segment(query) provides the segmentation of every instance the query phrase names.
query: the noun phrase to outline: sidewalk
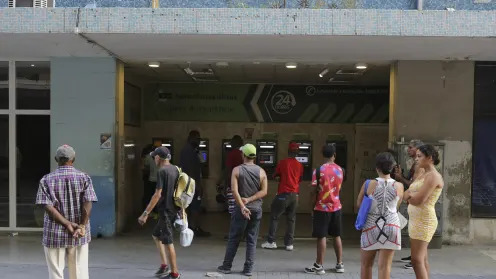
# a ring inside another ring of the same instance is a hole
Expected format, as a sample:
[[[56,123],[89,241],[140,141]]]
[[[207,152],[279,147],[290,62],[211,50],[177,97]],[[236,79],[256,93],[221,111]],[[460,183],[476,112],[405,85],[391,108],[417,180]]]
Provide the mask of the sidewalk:
[[[133,234],[109,239],[94,239],[90,246],[90,275],[92,279],[130,278],[152,278],[158,265],[157,254],[153,243],[148,233]],[[359,278],[360,260],[360,251],[357,245],[345,243],[344,252],[344,260],[346,272],[342,274],[336,274],[331,271],[322,276],[309,275],[302,272],[304,267],[313,263],[315,256],[315,245],[313,240],[297,240],[295,244],[295,249],[292,253],[282,249],[272,250],[257,249],[257,259],[253,278],[277,279],[298,278],[337,278],[344,279]],[[442,249],[430,250],[430,259],[433,279],[453,279],[464,278],[483,279],[496,278],[496,247],[480,246],[446,246]],[[20,235],[16,237],[10,237],[3,233],[0,237],[0,278],[14,279],[27,278],[47,278],[47,271],[42,247],[40,243],[41,235]],[[215,272],[216,267],[221,264],[224,255],[226,243],[218,235],[207,239],[196,238],[191,247],[185,248],[176,245],[179,266],[182,274],[182,278],[205,278],[206,272]],[[403,264],[399,262],[393,262],[392,278],[415,278],[413,271],[403,269]],[[244,261],[244,244],[241,244],[234,265],[233,272],[240,272]],[[326,270],[334,267],[335,259],[332,246],[329,242],[325,263]],[[395,259],[408,255],[409,251],[405,250],[395,254]],[[223,278],[247,278],[239,274],[224,275]]]

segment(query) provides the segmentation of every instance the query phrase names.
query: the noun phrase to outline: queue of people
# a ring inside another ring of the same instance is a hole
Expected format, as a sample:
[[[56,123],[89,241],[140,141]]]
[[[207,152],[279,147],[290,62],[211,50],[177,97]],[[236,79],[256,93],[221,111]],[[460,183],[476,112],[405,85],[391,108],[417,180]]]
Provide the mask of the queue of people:
[[[371,279],[374,262],[378,256],[378,279],[390,278],[391,268],[394,252],[401,249],[401,224],[398,208],[402,202],[407,202],[409,218],[408,229],[411,247],[411,264],[418,279],[428,279],[430,271],[427,248],[437,228],[437,219],[434,207],[442,192],[444,185],[443,179],[435,166],[440,163],[438,151],[431,145],[426,145],[418,141],[412,141],[408,152],[415,161],[406,178],[398,167],[393,155],[388,151],[377,155],[375,165],[378,177],[367,180],[362,186],[356,204],[360,208],[366,199],[370,200],[370,206],[367,210],[360,240],[361,252],[361,279]],[[88,279],[88,245],[91,240],[90,224],[91,204],[97,200],[90,177],[86,174],[74,168],[75,152],[71,146],[63,145],[57,149],[55,159],[58,164],[58,169],[42,178],[38,191],[36,203],[45,208],[43,242],[50,278],[63,279],[64,257],[68,258],[70,279]],[[226,178],[230,181],[228,190],[230,202],[231,221],[224,260],[217,270],[223,273],[231,273],[232,264],[242,238],[246,238],[246,257],[243,272],[245,276],[251,276],[254,270],[257,241],[262,214],[263,199],[267,194],[268,177],[264,170],[255,163],[257,148],[251,144],[243,144],[241,137],[235,135],[233,142],[237,148],[232,153]],[[316,238],[316,258],[314,263],[302,271],[306,273],[321,275],[325,273],[324,260],[328,235],[333,238],[336,261],[334,272],[344,273],[341,238],[342,220],[340,194],[344,173],[342,168],[335,163],[336,150],[334,145],[325,145],[322,149],[323,164],[313,171],[311,186],[313,230],[312,236]],[[172,154],[168,148],[159,146],[149,154],[153,161],[156,174],[155,190],[138,221],[142,225],[146,223],[151,212],[157,207],[158,219],[152,237],[157,248],[161,264],[155,275],[160,278],[180,278],[173,241],[174,222],[178,215],[173,195],[181,170],[170,162]],[[278,193],[272,202],[269,229],[267,239],[260,247],[267,249],[277,249],[275,234],[280,216],[286,213],[287,229],[284,239],[285,249],[292,252],[298,199],[304,167],[294,158],[299,145],[291,142],[288,147],[288,157],[279,162],[274,175],[279,182]],[[202,195],[200,161],[196,150],[199,144],[200,134],[196,131],[190,131],[188,143],[181,153],[180,165],[183,171],[196,181],[196,190],[190,206],[192,228],[196,236],[209,236],[200,226],[200,208]],[[148,174],[143,176],[148,186],[153,182]],[[69,195],[77,198],[67,199]]]

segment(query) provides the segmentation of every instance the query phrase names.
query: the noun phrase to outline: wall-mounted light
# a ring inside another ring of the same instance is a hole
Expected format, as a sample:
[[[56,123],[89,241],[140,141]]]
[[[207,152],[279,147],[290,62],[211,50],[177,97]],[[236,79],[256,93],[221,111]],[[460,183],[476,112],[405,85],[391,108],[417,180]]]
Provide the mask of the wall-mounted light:
[[[160,62],[150,62],[149,61],[148,66],[152,68],[156,68],[160,67]]]
[[[319,72],[319,77],[323,78],[329,71],[328,67],[327,69],[326,67],[320,74]]]
[[[356,69],[361,69],[359,70],[367,69],[367,64],[365,63],[358,63],[355,65]]]
[[[124,147],[133,147],[136,145],[134,144],[130,143],[132,144],[124,144]]]
[[[297,67],[297,63],[295,62],[289,62],[285,64],[286,68],[291,69],[296,69]]]
[[[274,147],[275,146],[261,145],[260,148],[269,149],[273,149]]]

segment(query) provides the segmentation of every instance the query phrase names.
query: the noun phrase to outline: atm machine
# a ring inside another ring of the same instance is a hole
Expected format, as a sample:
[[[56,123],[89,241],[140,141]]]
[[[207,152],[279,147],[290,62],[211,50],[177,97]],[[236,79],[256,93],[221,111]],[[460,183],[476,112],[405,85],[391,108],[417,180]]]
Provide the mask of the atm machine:
[[[336,149],[336,158],[335,163],[341,167],[343,169],[344,175],[343,181],[345,181],[347,177],[346,171],[347,167],[347,142],[348,141],[340,139],[342,140],[327,140],[325,145],[329,145],[334,144]]]
[[[272,180],[275,172],[277,161],[277,141],[273,140],[257,140],[256,144],[257,150],[257,161],[256,159],[257,164],[265,170],[268,180]]]
[[[299,162],[303,164],[304,169],[303,174],[303,180],[307,181],[311,181],[312,179],[312,175],[313,171],[312,166],[312,149],[313,145],[312,141],[308,140],[293,140],[292,142],[299,144],[299,149],[296,158]]]
[[[227,156],[232,149],[231,142],[231,140],[229,139],[226,139],[222,140],[222,155],[221,170],[224,171],[225,169],[225,167]]]
[[[173,139],[169,138],[152,138],[152,144],[155,146],[160,146],[167,147],[171,153],[171,163],[173,162],[174,158],[174,150]]]
[[[198,149],[199,153],[198,154],[200,159],[201,165],[201,170],[202,178],[208,178],[209,176],[209,143],[208,139],[200,139],[200,143]]]

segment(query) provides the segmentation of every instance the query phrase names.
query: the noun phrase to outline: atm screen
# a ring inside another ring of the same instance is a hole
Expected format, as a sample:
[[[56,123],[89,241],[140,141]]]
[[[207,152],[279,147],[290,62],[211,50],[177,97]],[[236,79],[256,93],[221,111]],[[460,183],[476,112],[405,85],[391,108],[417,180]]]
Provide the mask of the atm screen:
[[[208,161],[207,160],[207,153],[206,151],[202,151],[200,152],[203,163],[204,162]]]
[[[273,163],[273,156],[271,155],[259,155],[259,159],[260,163]]]
[[[308,157],[296,157],[296,160],[301,163],[308,163]]]

